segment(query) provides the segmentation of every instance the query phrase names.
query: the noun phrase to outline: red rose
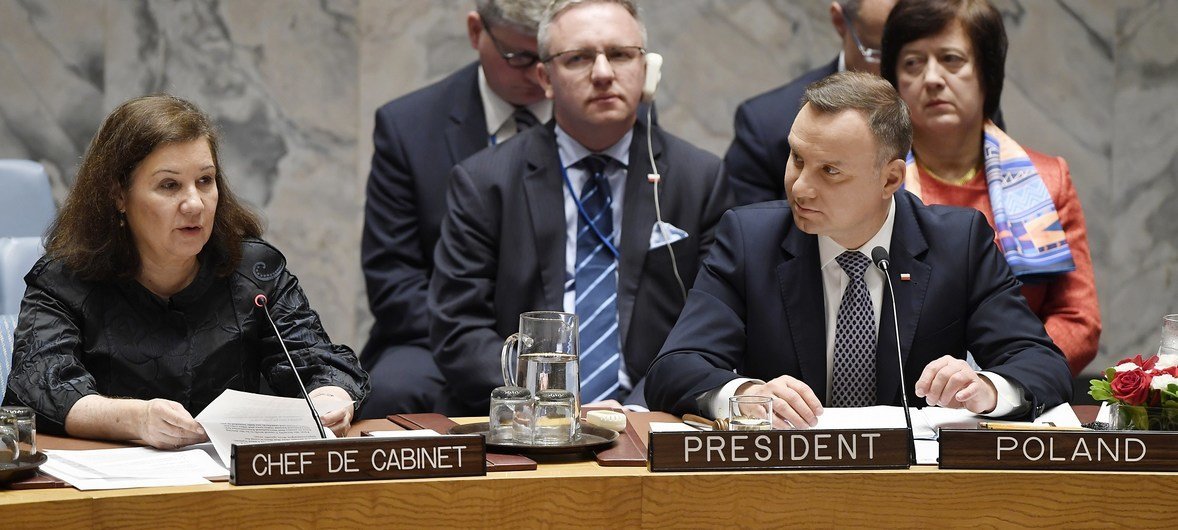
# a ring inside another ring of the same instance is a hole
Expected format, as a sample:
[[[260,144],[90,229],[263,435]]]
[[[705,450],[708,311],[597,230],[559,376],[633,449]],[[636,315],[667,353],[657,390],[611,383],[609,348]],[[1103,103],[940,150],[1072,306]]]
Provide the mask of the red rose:
[[[1110,384],[1112,392],[1114,398],[1128,405],[1142,405],[1146,403],[1150,390],[1150,384],[1153,376],[1140,369],[1135,369],[1130,371],[1118,372],[1114,377]]]
[[[1132,363],[1144,370],[1148,371],[1154,367],[1158,361],[1158,357],[1155,355],[1143,360],[1140,354],[1132,358],[1127,358],[1122,360],[1117,363],[1118,366],[1127,363]]]

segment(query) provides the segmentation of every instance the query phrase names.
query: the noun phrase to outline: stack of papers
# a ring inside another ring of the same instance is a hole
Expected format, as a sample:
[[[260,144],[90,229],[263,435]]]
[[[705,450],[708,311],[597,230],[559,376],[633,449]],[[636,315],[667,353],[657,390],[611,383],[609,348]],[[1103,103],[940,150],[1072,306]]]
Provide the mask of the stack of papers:
[[[207,478],[228,476],[228,470],[216,462],[207,450],[208,444],[183,451],[167,451],[143,447],[96,450],[45,450],[49,459],[41,466],[41,470],[65,481],[80,490],[114,489],[148,487],[208,484]]]
[[[45,472],[63,480],[81,490],[107,489],[208,484],[207,477],[227,477],[232,444],[293,441],[320,438],[318,427],[303,399],[268,396],[227,389],[195,418],[209,435],[211,444],[200,444],[182,451],[166,451],[144,447],[97,450],[46,450],[48,461],[40,467]],[[352,402],[321,396],[313,400],[319,414],[324,415],[345,406],[352,406]],[[325,430],[329,438],[335,437],[330,430]],[[221,463],[213,457],[214,451]]]

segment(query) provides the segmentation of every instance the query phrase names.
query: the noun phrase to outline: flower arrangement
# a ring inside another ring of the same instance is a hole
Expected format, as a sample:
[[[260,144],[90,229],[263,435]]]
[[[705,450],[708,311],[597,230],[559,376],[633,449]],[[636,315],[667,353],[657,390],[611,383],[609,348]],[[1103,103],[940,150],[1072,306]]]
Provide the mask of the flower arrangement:
[[[1178,430],[1178,355],[1156,355],[1146,359],[1138,355],[1123,360],[1105,371],[1104,378],[1091,380],[1090,394],[1095,400],[1110,402],[1110,418],[1113,428],[1140,430]]]

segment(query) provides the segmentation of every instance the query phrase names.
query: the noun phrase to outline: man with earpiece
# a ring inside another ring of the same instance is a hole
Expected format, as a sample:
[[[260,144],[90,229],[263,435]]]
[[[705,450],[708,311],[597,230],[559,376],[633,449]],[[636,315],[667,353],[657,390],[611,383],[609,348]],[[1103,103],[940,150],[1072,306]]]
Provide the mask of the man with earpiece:
[[[430,283],[431,335],[437,363],[447,382],[438,408],[450,415],[485,415],[491,390],[502,384],[499,355],[504,338],[516,331],[520,313],[535,310],[559,310],[579,315],[581,398],[584,403],[614,401],[642,407],[645,372],[677,318],[721,214],[732,204],[720,159],[652,126],[637,119],[645,79],[659,74],[647,57],[645,31],[633,0],[558,0],[546,9],[539,28],[539,79],[553,105],[555,121],[532,129],[460,163],[452,170],[447,196],[449,207],[434,258],[436,268]]]
[[[445,188],[450,169],[458,162],[483,149],[506,140],[527,127],[549,121],[552,109],[535,77],[537,25],[548,0],[476,0],[476,9],[466,16],[467,35],[479,59],[438,82],[385,104],[376,113],[374,140],[375,147],[366,193],[365,218],[361,253],[369,304],[375,319],[369,339],[359,359],[369,373],[372,390],[358,414],[360,418],[382,417],[392,413],[431,412],[444,380],[433,360],[428,341],[430,314],[427,310],[428,281],[434,267],[433,255],[445,210]]]

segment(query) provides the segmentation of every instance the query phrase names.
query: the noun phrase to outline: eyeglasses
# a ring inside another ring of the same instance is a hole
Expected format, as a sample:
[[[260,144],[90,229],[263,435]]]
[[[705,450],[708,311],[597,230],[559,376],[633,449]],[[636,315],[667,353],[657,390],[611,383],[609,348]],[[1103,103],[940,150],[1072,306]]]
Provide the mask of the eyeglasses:
[[[540,57],[535,53],[530,51],[524,50],[509,52],[504,52],[504,47],[491,31],[491,25],[484,19],[482,23],[485,33],[488,35],[497,51],[507,64],[512,67],[521,69],[529,67],[540,61]]]
[[[580,49],[568,50],[553,54],[543,59],[543,62],[551,62],[570,72],[581,72],[589,70],[596,61],[598,55],[604,55],[613,69],[623,68],[636,63],[645,53],[645,49],[639,46],[612,46],[602,50],[592,49]]]
[[[881,49],[870,48],[863,45],[858,36],[853,22],[853,18],[849,16],[844,8],[842,12],[842,16],[845,22],[855,44],[860,53],[866,62],[876,64],[880,63],[882,54]]]

